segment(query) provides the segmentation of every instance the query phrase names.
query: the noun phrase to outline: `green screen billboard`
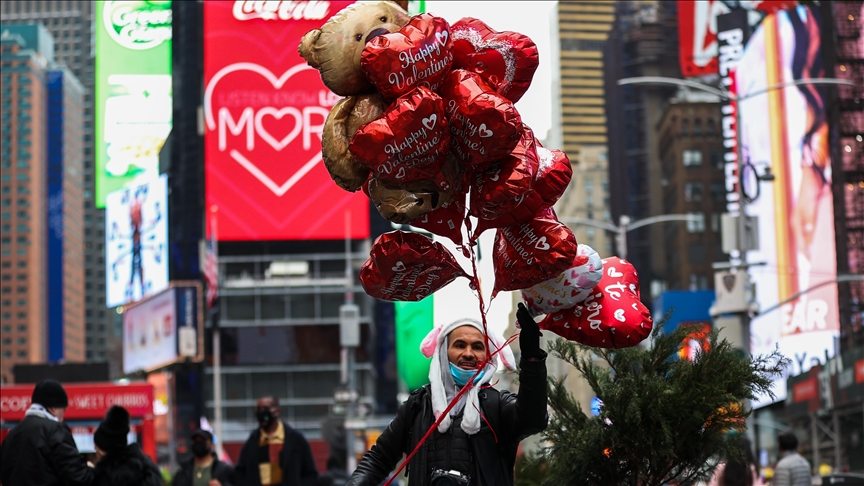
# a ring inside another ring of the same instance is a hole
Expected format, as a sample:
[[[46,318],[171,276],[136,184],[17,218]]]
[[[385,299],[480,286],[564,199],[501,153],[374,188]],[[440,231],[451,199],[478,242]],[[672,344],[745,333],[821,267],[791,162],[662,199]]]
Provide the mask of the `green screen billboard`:
[[[109,192],[157,177],[159,170],[159,152],[170,132],[172,120],[171,43],[171,1],[96,1],[96,47],[95,70],[96,80],[95,147],[96,207],[105,207],[105,197]]]

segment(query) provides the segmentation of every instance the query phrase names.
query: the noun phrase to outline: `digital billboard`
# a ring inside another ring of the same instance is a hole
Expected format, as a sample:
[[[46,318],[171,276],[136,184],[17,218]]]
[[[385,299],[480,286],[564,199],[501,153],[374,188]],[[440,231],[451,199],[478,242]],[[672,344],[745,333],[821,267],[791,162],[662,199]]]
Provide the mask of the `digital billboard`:
[[[110,308],[141,300],[168,287],[167,202],[167,175],[162,175],[154,180],[118,190],[107,195],[105,217],[106,306]]]
[[[155,177],[158,173],[158,154],[172,128],[171,38],[171,1],[104,1],[95,3],[96,56],[95,61],[95,171],[96,207],[105,207],[107,194],[122,187]]]
[[[291,2],[204,2],[204,103],[206,178],[206,208],[218,208],[218,240],[279,240],[342,239],[349,230],[351,238],[366,238],[368,234],[369,201],[362,192],[350,193],[338,187],[331,179],[322,161],[321,148],[322,128],[331,108],[341,98],[324,87],[318,72],[301,59],[297,49],[302,36],[351,3],[343,1]]]
[[[768,354],[778,345],[781,352],[793,361],[787,375],[798,375],[833,355],[839,331],[838,292],[835,284],[819,285],[837,279],[834,208],[825,87],[802,84],[773,90],[740,102],[742,125],[740,132],[744,161],[753,165],[760,174],[768,165],[776,178],[772,183],[762,183],[759,197],[746,210],[759,218],[760,250],[747,253],[749,262],[766,262],[750,269],[756,288],[756,296],[763,310],[781,304],[779,309],[755,317],[751,323],[751,353]],[[824,77],[821,52],[819,9],[800,6],[795,9],[768,15],[749,39],[735,74],[739,96],[780,84]],[[779,400],[786,397],[786,386],[784,377],[775,381],[774,392]],[[768,400],[764,397],[753,406],[765,405]]]
[[[125,309],[123,313],[123,373],[132,373],[140,370],[149,371],[172,363],[181,357],[200,358],[203,349],[201,343],[203,321],[200,284],[178,284],[150,298]]]

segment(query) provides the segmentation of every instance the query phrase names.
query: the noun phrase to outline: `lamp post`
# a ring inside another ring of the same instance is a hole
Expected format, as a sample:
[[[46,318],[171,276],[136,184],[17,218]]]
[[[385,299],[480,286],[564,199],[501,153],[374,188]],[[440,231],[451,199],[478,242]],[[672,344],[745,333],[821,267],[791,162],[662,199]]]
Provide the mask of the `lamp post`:
[[[684,214],[670,214],[650,217],[631,222],[630,216],[624,215],[620,216],[618,226],[611,222],[607,222],[584,218],[574,217],[559,218],[562,223],[570,223],[588,225],[607,230],[616,234],[616,248],[619,258],[627,260],[627,241],[626,236],[627,232],[652,224],[670,221],[695,221],[699,220],[699,216]]]
[[[777,89],[801,85],[842,85],[855,86],[852,82],[846,80],[834,78],[806,79],[795,80],[773,85],[741,95],[732,94],[724,88],[717,88],[693,81],[666,77],[643,76],[620,79],[617,85],[675,85],[694,89],[713,94],[725,99],[736,102],[735,121],[737,133],[736,148],[736,159],[737,173],[736,192],[738,197],[736,242],[738,257],[737,262],[731,261],[726,268],[743,270],[749,282],[748,265],[746,254],[748,247],[746,238],[747,228],[747,220],[745,208],[747,201],[744,193],[743,182],[743,169],[744,161],[742,151],[740,131],[742,126],[741,102]],[[750,318],[749,309],[739,313],[739,321],[741,325],[741,332],[742,346],[746,354],[750,355]],[[743,301],[742,308],[748,308]],[[765,176],[764,180],[772,179]]]

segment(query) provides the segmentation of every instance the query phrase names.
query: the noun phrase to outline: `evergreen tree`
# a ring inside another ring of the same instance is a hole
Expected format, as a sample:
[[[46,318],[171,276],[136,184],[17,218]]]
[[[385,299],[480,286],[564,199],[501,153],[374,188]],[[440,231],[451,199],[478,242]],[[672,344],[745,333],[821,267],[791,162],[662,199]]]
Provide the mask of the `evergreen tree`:
[[[654,344],[649,348],[599,349],[560,339],[550,344],[550,352],[574,366],[584,377],[603,404],[599,416],[590,418],[564,387],[562,381],[549,377],[550,423],[543,436],[552,444],[543,450],[545,485],[613,485],[658,486],[666,484],[684,484],[707,476],[720,458],[740,456],[737,444],[749,413],[741,404],[763,393],[769,393],[773,376],[781,373],[789,361],[776,350],[768,356],[746,358],[727,341],[719,339],[715,330],[706,337],[707,345],[692,361],[677,358],[682,343],[691,331],[685,326],[667,334],[661,333],[662,324],[657,324],[652,334]]]

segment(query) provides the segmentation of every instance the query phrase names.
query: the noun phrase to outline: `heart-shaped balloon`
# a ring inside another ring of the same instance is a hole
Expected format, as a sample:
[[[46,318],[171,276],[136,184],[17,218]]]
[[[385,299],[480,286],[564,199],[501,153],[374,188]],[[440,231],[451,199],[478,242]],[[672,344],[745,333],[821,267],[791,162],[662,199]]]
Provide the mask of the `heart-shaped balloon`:
[[[569,184],[572,177],[572,167],[565,153],[561,151],[542,147],[538,142],[537,150],[539,165],[532,190],[527,193],[521,203],[510,212],[493,219],[480,219],[472,240],[476,240],[482,232],[488,229],[506,227],[522,223],[531,219],[540,212],[554,205],[564,192]]]
[[[520,204],[532,188],[539,165],[535,138],[533,132],[527,125],[523,125],[523,135],[518,145],[508,156],[495,163],[486,171],[473,174],[474,181],[471,187],[471,214],[481,219],[493,219],[509,213]]]
[[[452,70],[444,79],[439,92],[445,103],[445,107],[450,124],[451,137],[450,146],[451,151],[470,172],[483,171],[496,161],[510,154],[521,139],[523,131],[520,116],[511,102],[498,93],[478,75],[468,70]]]
[[[539,324],[540,328],[552,331],[562,337],[591,346],[605,348],[620,348],[634,346],[646,338],[653,327],[653,320],[648,310],[639,299],[637,275],[632,265],[616,257],[604,259],[603,277],[585,301],[574,306],[548,315]]]
[[[429,179],[439,174],[447,158],[450,136],[442,98],[424,87],[419,87],[408,94],[397,99],[379,118],[361,126],[353,136],[349,148],[352,154],[380,180],[398,184]]]
[[[454,196],[453,200],[440,208],[429,212],[410,223],[413,226],[428,231],[437,235],[447,237],[457,245],[462,245],[463,241],[463,224],[465,217],[466,208],[465,203],[467,195],[463,194]]]
[[[548,314],[570,308],[586,299],[591,293],[600,280],[603,272],[603,264],[598,253],[588,245],[578,244],[578,253],[572,264],[572,266],[557,276],[532,287],[522,290],[522,297],[527,306],[535,315]]]
[[[514,32],[497,32],[480,20],[472,18],[463,18],[451,26],[454,59],[453,69],[467,69],[480,75],[501,94],[514,103],[522,97],[529,87],[539,63],[538,49],[530,37]]]
[[[443,78],[450,70],[453,58],[451,50],[450,27],[445,19],[426,13],[413,17],[410,22],[397,32],[381,35],[368,42],[361,56],[361,67],[366,77],[376,88],[383,97],[390,99],[398,97],[419,86],[425,86],[433,91],[437,91]]]
[[[368,295],[379,299],[391,301],[419,301],[461,276],[466,275],[450,252],[440,244],[421,234],[401,231],[394,231],[378,236],[372,247],[369,258],[361,267],[359,278],[364,289]]]
[[[556,276],[571,266],[578,252],[578,245],[572,232],[563,224],[559,222],[550,207],[535,219],[528,222],[500,229],[496,235],[495,250],[492,256],[495,275],[494,296],[500,291],[507,291],[523,289],[531,287]]]

